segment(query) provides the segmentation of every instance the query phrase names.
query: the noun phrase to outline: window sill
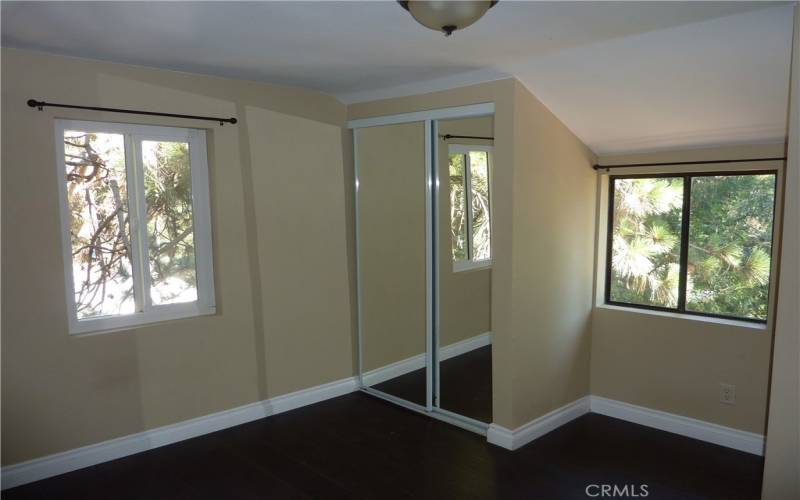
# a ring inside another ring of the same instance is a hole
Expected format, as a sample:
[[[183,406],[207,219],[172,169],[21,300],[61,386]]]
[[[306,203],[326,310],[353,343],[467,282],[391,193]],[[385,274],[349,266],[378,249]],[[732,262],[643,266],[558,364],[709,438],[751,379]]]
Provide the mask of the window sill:
[[[177,320],[213,315],[217,312],[215,306],[200,307],[195,303],[186,303],[154,311],[146,315],[142,313],[136,313],[128,315],[113,317],[104,317],[93,319],[72,321],[70,325],[70,336],[94,335],[124,331],[153,326]]]
[[[484,269],[490,269],[492,265],[492,260],[483,260],[481,261],[461,261],[453,262],[453,269],[452,267],[454,273],[460,272],[481,270]]]
[[[673,312],[661,311],[605,304],[599,304],[594,308],[636,313],[646,315],[666,317],[717,324],[740,327],[755,330],[765,331],[768,326],[764,323],[757,323],[732,319],[718,318]]]

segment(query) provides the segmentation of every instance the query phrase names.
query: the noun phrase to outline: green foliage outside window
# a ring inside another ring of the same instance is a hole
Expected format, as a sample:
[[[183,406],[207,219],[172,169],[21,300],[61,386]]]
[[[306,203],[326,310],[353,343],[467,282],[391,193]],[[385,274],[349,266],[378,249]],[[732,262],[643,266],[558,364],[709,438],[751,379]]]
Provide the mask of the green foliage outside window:
[[[191,180],[188,143],[182,142],[143,141],[142,146],[144,173],[152,300],[156,304],[184,302],[197,300],[193,227]]]
[[[75,299],[78,318],[134,312],[134,295],[131,242],[129,219],[124,137],[119,134],[97,134],[80,131],[65,131],[64,140],[67,199],[70,215],[70,238],[71,242]]]
[[[134,251],[139,237],[131,231],[131,213],[136,210],[133,194],[134,179],[129,179],[124,136],[120,134],[65,131],[64,136],[66,190],[70,216],[70,233],[75,301],[78,319],[135,312],[134,281]],[[149,265],[151,282],[151,299],[154,305],[197,300],[193,228],[191,180],[188,144],[181,142],[142,141],[140,151],[142,156],[147,245],[145,257]]]
[[[767,315],[772,245],[772,230],[775,192],[775,174],[742,174],[655,178],[619,178],[614,180],[614,207],[611,238],[611,261],[609,299],[616,302],[675,309],[679,308],[681,271],[686,272],[685,311],[760,320],[765,320]],[[690,182],[689,221],[682,221],[685,182]],[[685,269],[681,269],[681,251],[685,244],[688,258]],[[681,226],[688,223],[688,241],[681,241]]]
[[[614,206],[611,299],[618,302],[674,308],[678,301],[678,291],[680,252],[680,241],[683,196],[683,178],[663,178],[659,179],[616,179],[614,187]]]
[[[696,177],[692,179],[691,222],[689,229],[687,310],[708,313],[760,319],[764,320],[767,316],[772,247],[772,233],[775,187],[775,175],[738,175],[732,176]]]

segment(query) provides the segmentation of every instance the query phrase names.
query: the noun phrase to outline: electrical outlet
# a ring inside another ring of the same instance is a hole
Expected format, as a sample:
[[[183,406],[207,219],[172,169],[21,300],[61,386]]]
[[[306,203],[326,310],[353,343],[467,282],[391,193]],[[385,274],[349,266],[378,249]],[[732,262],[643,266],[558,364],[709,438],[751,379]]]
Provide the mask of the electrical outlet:
[[[736,400],[735,386],[733,385],[721,383],[720,386],[720,402],[731,405],[735,404]]]

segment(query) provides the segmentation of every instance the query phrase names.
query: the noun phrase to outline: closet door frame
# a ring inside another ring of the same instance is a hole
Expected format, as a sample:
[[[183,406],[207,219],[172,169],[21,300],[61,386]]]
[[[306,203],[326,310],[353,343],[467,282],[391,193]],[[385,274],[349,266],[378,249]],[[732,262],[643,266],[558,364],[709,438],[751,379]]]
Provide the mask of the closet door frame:
[[[437,339],[439,328],[439,316],[438,312],[439,294],[437,260],[439,248],[439,239],[437,223],[437,208],[440,186],[439,169],[436,161],[438,152],[438,120],[477,117],[494,115],[495,107],[493,102],[352,120],[348,121],[347,127],[353,131],[356,261],[357,303],[357,366],[358,372],[357,381],[360,390],[369,394],[486,436],[488,424],[440,408],[439,369],[439,343]],[[360,246],[358,132],[362,128],[424,121],[425,166],[426,296],[426,405],[422,406],[364,385],[362,275],[360,261]]]

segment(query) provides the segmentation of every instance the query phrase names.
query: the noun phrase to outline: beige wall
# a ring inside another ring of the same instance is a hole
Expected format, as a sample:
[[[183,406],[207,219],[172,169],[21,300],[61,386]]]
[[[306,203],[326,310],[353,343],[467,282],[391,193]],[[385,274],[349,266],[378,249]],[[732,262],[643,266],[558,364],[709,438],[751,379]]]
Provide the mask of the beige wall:
[[[258,284],[260,303],[255,302],[262,331],[266,333],[263,349],[264,357],[260,362],[266,367],[266,394],[270,396],[299,390],[350,375],[352,369],[351,352],[351,325],[347,247],[345,197],[342,156],[342,130],[340,126],[275,112],[249,104],[245,109],[252,170],[250,186],[254,203],[254,216],[250,228],[257,240],[258,260],[251,268],[253,274],[260,273]]]
[[[451,344],[491,331],[491,269],[485,269],[454,272],[452,257],[452,237],[450,227],[450,202],[448,185],[449,171],[448,144],[472,144],[492,145],[492,141],[485,141],[466,139],[454,139],[446,141],[440,139],[438,151],[439,178],[441,183],[439,201],[439,240],[440,244],[439,261],[439,315],[440,341],[442,346]],[[494,132],[493,116],[440,121],[438,125],[440,135],[444,134],[482,136],[492,137]]]
[[[10,464],[230,408],[306,387],[353,375],[351,301],[346,189],[342,157],[344,106],[328,96],[289,88],[3,49],[2,54],[2,462]],[[53,119],[57,117],[208,128],[208,136],[217,314],[110,333],[75,337],[68,335],[59,221]],[[27,107],[27,98],[98,106],[160,110],[180,113],[239,117],[240,125],[220,127],[211,123],[49,108],[40,113]]]
[[[515,85],[514,138],[514,174],[512,187],[513,199],[510,312],[513,352],[508,360],[513,368],[513,418],[510,428],[516,428],[548,412],[589,394],[590,322],[592,303],[592,284],[595,193],[594,156],[540,101],[517,81]],[[497,318],[502,312],[493,309],[493,319]]]
[[[594,310],[592,329],[592,394],[760,434],[764,434],[771,344],[771,325],[734,324],[646,312],[599,307]],[[716,159],[736,159],[783,156],[783,145],[767,144],[689,150],[657,153],[600,157],[600,163],[605,165],[650,162],[697,161]],[[602,304],[605,266],[604,248],[606,221],[606,176],[599,175],[598,188],[603,202],[598,204],[598,232],[597,301]],[[706,165],[702,169],[717,169],[782,167],[782,162],[768,163]],[[730,405],[719,402],[721,383],[736,385],[736,405]],[[681,167],[682,171],[696,171],[698,167]],[[640,173],[648,169],[635,169],[625,173]],[[649,169],[663,171],[663,166]]]
[[[769,416],[767,428],[766,455],[763,490],[763,499],[778,500],[800,497],[800,292],[800,189],[800,6],[795,6],[795,28],[792,71],[792,87],[790,103],[790,116],[783,230],[779,293],[772,365]]]
[[[364,370],[368,371],[426,352],[426,280],[425,145],[424,122],[411,123],[365,128],[357,131],[357,147],[356,154],[359,172],[359,248],[362,313],[362,347]]]
[[[3,169],[3,431],[3,461],[13,463],[191,418],[351,375],[353,371],[353,317],[352,172],[343,162],[353,155],[348,133],[341,133],[346,109],[327,96],[281,87],[9,50],[3,50],[3,163],[25,167]],[[67,334],[55,174],[51,157],[54,145],[52,122],[54,117],[131,122],[208,128],[213,235],[218,312],[215,316],[176,321],[108,334],[71,337]],[[494,191],[518,194],[514,182],[567,178],[570,166],[549,177],[550,165],[587,161],[584,149],[552,115],[512,79],[443,92],[349,107],[350,118],[485,102],[496,104]],[[543,390],[544,404],[532,403],[529,387],[515,376],[512,360],[524,369],[530,360],[515,348],[524,347],[534,360],[548,357],[518,316],[511,322],[512,287],[532,287],[533,283],[512,279],[512,222],[525,225],[524,211],[536,207],[515,206],[514,195],[496,195],[494,201],[494,274],[502,279],[491,288],[492,312],[503,316],[493,328],[495,421],[510,428],[520,424],[533,412],[584,391],[584,385],[567,376],[567,388],[544,381],[577,364],[577,377],[583,380],[583,330],[579,328],[577,347],[571,338],[552,345],[563,364],[532,381],[536,387],[551,386],[555,391]],[[24,104],[30,97],[89,105],[170,110],[178,113],[238,116],[240,125],[220,127],[203,122],[136,117],[49,108],[37,113]],[[552,202],[548,187],[530,185],[545,201]],[[515,135],[515,100],[522,110]],[[515,416],[512,410],[512,395],[523,410]],[[516,151],[530,155],[517,165],[514,161]],[[521,297],[513,311],[531,308]],[[513,144],[538,143],[534,152]],[[529,192],[519,193],[517,201],[532,199]],[[564,329],[554,328],[548,335],[560,335]],[[516,167],[530,176],[514,176]],[[306,283],[314,283],[315,289],[307,294]]]

